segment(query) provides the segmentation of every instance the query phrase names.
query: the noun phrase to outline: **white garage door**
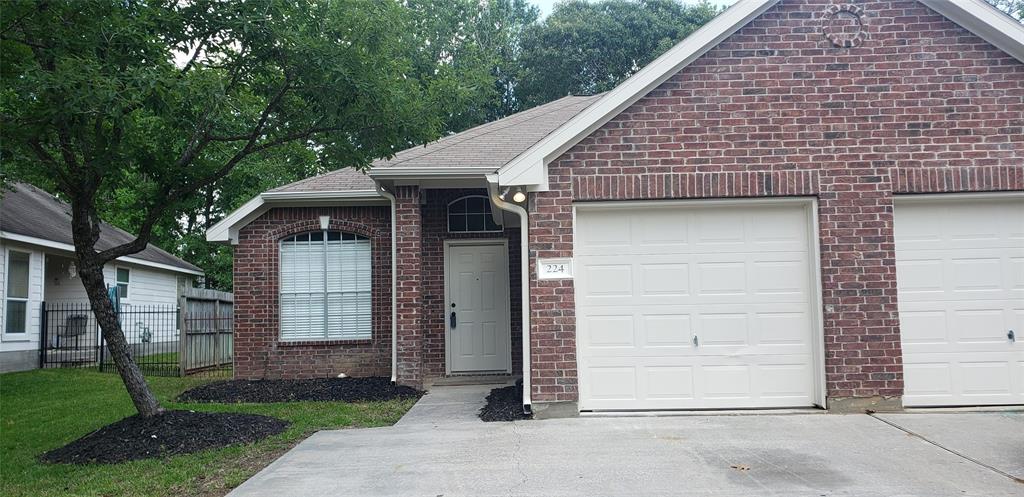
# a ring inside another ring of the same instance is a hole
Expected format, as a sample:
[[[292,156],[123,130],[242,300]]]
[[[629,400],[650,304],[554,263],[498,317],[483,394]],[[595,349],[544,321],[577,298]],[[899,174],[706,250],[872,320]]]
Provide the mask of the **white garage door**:
[[[910,406],[1024,404],[1024,311],[1024,199],[978,200],[928,197],[924,199],[898,200],[894,211],[899,305],[905,380],[904,404]],[[1016,342],[1009,337],[1013,329]]]
[[[629,205],[578,204],[575,231],[576,299],[581,410],[732,408],[808,406],[814,404],[816,383],[814,328],[811,307],[813,301],[807,204],[647,203]]]

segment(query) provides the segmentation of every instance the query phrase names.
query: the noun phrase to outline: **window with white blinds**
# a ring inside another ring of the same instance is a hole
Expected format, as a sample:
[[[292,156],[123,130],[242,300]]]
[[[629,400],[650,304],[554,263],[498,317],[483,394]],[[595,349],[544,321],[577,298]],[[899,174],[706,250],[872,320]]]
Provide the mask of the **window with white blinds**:
[[[369,239],[358,235],[334,231],[324,231],[296,235],[283,239],[280,248],[280,300],[281,334],[283,340],[352,339],[367,339],[371,337],[372,316],[371,299],[371,249]]]

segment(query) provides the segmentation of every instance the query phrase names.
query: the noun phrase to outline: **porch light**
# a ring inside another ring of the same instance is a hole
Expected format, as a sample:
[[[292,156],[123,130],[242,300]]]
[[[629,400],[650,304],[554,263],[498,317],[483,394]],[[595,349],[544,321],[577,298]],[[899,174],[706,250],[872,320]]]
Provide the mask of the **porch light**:
[[[320,227],[321,229],[326,231],[327,230],[329,226],[330,216],[319,216]]]
[[[526,196],[525,192],[521,190],[517,190],[513,195],[512,200],[517,203],[521,203],[525,201],[527,197]]]
[[[76,278],[77,276],[77,269],[76,265],[74,261],[71,261],[68,267],[68,272],[69,278]]]

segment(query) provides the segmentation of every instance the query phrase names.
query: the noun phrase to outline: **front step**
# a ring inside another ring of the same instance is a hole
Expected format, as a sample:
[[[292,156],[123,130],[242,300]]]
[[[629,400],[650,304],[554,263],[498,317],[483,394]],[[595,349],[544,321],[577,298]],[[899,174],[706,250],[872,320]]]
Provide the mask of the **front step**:
[[[457,375],[425,380],[430,384],[427,386],[451,386],[474,385],[498,385],[513,384],[518,377],[506,374],[495,374],[491,375]]]

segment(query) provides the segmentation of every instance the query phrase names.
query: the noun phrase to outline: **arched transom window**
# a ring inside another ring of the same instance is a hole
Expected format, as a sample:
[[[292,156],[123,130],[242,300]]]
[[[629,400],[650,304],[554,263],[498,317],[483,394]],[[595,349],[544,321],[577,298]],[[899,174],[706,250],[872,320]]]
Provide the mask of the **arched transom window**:
[[[294,235],[280,240],[280,318],[281,336],[282,340],[365,339],[371,338],[372,318],[371,295],[372,268],[370,239],[362,236],[338,231],[321,231]]]
[[[448,222],[449,232],[495,232],[502,231],[502,227],[495,222],[492,215],[490,202],[487,197],[474,195],[460,198],[448,204]]]

